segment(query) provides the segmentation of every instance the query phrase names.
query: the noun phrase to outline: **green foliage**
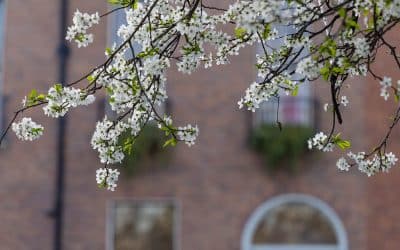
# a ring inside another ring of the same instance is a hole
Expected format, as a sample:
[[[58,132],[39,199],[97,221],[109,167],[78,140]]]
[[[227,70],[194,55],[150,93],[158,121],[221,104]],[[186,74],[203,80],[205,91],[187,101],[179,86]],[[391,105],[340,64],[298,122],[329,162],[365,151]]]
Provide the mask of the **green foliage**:
[[[122,167],[121,169],[131,176],[135,174],[140,170],[144,168],[154,164],[159,165],[165,165],[167,162],[169,153],[167,149],[163,149],[163,145],[165,138],[164,133],[154,125],[147,124],[142,130],[139,136],[135,138],[132,136],[130,131],[126,132],[119,137],[119,144],[122,148],[125,154],[125,157],[123,161],[120,165]]]
[[[292,91],[291,92],[292,97],[293,96],[297,96],[298,94],[299,89],[299,85],[296,85]]]
[[[45,101],[46,97],[46,95],[37,93],[37,90],[33,89],[29,94],[26,101],[27,101],[26,106],[29,107],[40,103]]]
[[[270,23],[268,23],[264,25],[264,29],[262,34],[262,38],[265,39],[266,39],[270,36],[271,32],[271,27]]]
[[[137,57],[140,58],[144,58],[153,56],[159,53],[159,48],[145,48],[147,49],[137,54]]]
[[[136,9],[138,6],[138,0],[108,0],[108,3],[115,5],[120,5],[124,7],[132,7],[130,8]]]
[[[284,168],[288,168],[292,171],[301,155],[307,151],[307,141],[313,134],[313,129],[309,127],[291,125],[287,125],[283,127],[282,131],[277,127],[271,124],[263,124],[254,130],[251,139],[251,143],[254,149],[264,156],[268,170],[276,170]]]
[[[347,149],[351,147],[351,142],[346,140],[344,140],[340,137],[340,133],[332,137],[332,143],[336,144],[339,147],[343,150]]]
[[[236,27],[234,31],[236,38],[241,39],[243,40],[245,37],[247,33],[246,29],[245,29],[241,27]]]
[[[186,46],[182,47],[182,49],[184,53],[182,54],[187,55],[194,53],[197,53],[201,52],[201,48],[200,48],[199,44],[196,43],[191,46]]]

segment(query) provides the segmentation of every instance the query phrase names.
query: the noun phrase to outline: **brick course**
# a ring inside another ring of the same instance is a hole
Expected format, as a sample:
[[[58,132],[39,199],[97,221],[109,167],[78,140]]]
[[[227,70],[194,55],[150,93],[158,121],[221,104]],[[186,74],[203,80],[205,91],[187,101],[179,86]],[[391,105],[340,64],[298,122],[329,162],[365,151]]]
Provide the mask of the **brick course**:
[[[303,193],[312,195],[328,203],[337,213],[342,220],[347,231],[351,250],[381,249],[396,250],[400,242],[397,237],[399,213],[396,208],[400,205],[393,189],[400,172],[396,170],[390,175],[367,178],[355,171],[345,174],[337,172],[335,165],[335,155],[314,154],[301,160],[301,172],[295,175],[284,173],[269,175],[264,172],[262,159],[248,147],[249,116],[248,112],[238,110],[236,103],[249,83],[254,80],[254,48],[246,48],[230,65],[199,71],[189,76],[177,74],[175,68],[169,73],[168,86],[172,112],[177,123],[197,123],[201,130],[197,144],[191,148],[179,144],[172,152],[171,162],[165,168],[150,170],[129,179],[123,178],[117,191],[113,193],[98,189],[94,181],[95,170],[101,166],[94,151],[90,147],[89,142],[99,111],[96,107],[75,109],[68,116],[66,160],[66,184],[64,238],[64,249],[105,249],[106,209],[109,201],[120,198],[174,198],[181,206],[181,220],[179,240],[183,250],[239,250],[242,230],[247,219],[257,206],[275,195],[289,193]],[[51,249],[53,221],[45,215],[52,206],[54,187],[56,122],[35,111],[31,115],[45,124],[46,132],[42,139],[33,143],[17,143],[15,136],[10,136],[7,148],[0,153],[0,219],[0,241],[3,249]],[[7,109],[9,115],[19,104],[20,100],[33,87],[44,90],[57,79],[57,25],[58,2],[47,0],[26,1],[22,0],[8,1],[5,53],[5,69],[4,92],[10,99]],[[366,110],[366,103],[377,100],[376,91],[365,90],[364,85],[376,85],[372,79],[355,79],[348,93],[352,110],[344,113],[346,127],[343,135],[352,135],[354,147],[360,149],[383,131],[376,114],[386,106],[382,102]],[[78,50],[73,47],[69,63],[69,80],[78,79],[81,74],[102,61],[106,38],[106,26],[105,22],[95,29],[95,44],[90,48]],[[98,10],[103,13],[107,8],[104,0],[88,1],[72,0],[70,14],[77,8],[83,11]],[[313,87],[316,93],[329,90],[327,85]],[[327,115],[323,115],[321,127],[327,128],[329,124]],[[323,103],[330,97],[317,94],[318,99]],[[394,152],[399,152],[400,144],[396,144]]]

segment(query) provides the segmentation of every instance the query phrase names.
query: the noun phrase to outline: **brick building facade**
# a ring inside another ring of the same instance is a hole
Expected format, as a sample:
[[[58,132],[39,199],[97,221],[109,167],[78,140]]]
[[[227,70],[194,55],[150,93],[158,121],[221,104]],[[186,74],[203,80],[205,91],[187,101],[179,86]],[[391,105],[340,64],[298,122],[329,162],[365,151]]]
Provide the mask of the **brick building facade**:
[[[253,63],[255,59],[255,48],[246,48],[230,65],[199,71],[189,76],[177,74],[174,67],[168,75],[169,110],[178,124],[193,122],[199,125],[201,133],[195,146],[190,148],[180,144],[171,151],[169,163],[147,169],[132,177],[122,177],[115,193],[97,188],[94,178],[95,169],[101,167],[96,154],[90,147],[89,143],[95,123],[104,112],[100,99],[91,108],[76,108],[69,113],[67,124],[65,191],[65,208],[63,228],[63,249],[115,249],[115,211],[119,203],[140,204],[145,201],[173,205],[173,250],[192,250],[246,250],[245,237],[252,220],[257,217],[255,211],[266,209],[279,197],[309,198],[310,205],[322,210],[336,237],[333,249],[372,250],[380,249],[396,250],[400,244],[398,237],[400,216],[396,185],[400,172],[394,168],[391,174],[368,178],[355,171],[340,174],[335,167],[336,155],[314,154],[300,159],[298,173],[279,172],[271,175],[265,172],[263,159],[249,147],[248,139],[251,128],[251,114],[238,110],[236,103],[250,82],[256,78]],[[29,114],[46,126],[46,133],[38,142],[19,144],[13,135],[8,137],[6,146],[0,151],[0,249],[10,250],[23,249],[52,249],[53,233],[53,221],[49,214],[53,206],[55,187],[57,122],[36,111]],[[7,0],[5,18],[4,51],[2,61],[2,104],[7,120],[24,95],[34,87],[44,92],[57,78],[57,55],[59,1],[41,0]],[[345,127],[344,135],[352,135],[353,147],[361,149],[378,139],[385,129],[385,117],[381,110],[391,109],[376,95],[376,83],[371,79],[353,79],[352,87],[347,90],[351,101],[351,108],[344,113]],[[95,45],[85,49],[71,48],[68,69],[68,80],[74,80],[103,60],[103,51],[107,43],[107,21],[103,20],[95,29]],[[89,12],[96,10],[102,13],[107,9],[106,0],[86,1],[70,0],[69,15],[77,8]],[[312,87],[312,93],[321,102],[326,102],[329,98],[318,93],[327,92],[328,86]],[[315,107],[320,116],[319,128],[327,128],[329,124],[320,107]],[[375,66],[383,71],[388,69],[384,62]],[[342,227],[340,232],[334,227],[335,219]],[[393,151],[399,153],[399,143],[393,145]],[[399,72],[394,69],[388,73],[394,76]]]

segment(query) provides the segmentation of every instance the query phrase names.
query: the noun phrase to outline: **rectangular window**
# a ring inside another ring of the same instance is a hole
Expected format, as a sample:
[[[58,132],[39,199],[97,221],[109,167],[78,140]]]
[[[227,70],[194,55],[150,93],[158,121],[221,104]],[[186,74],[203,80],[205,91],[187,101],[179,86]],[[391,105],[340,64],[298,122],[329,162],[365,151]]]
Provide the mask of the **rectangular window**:
[[[115,43],[117,46],[124,42],[118,35],[118,30],[120,26],[127,23],[126,18],[126,14],[124,8],[115,12],[108,16],[108,30],[107,43],[108,47],[112,47]],[[162,117],[169,112],[168,108],[168,103],[166,102],[161,105],[155,107],[157,114]],[[105,105],[104,111],[107,116],[112,119],[117,119],[117,114],[113,111],[112,111],[110,106],[105,99]],[[133,48],[136,54],[141,52],[141,47],[139,43],[133,41]],[[132,53],[128,50],[125,55],[128,58],[132,57]],[[116,7],[111,7],[114,8]]]
[[[312,97],[311,89],[309,83],[305,81],[300,87],[297,96],[289,96],[282,92],[280,94],[280,98],[273,98],[269,101],[261,104],[259,109],[255,113],[253,117],[253,126],[255,127],[265,123],[270,124],[275,124],[278,118],[282,124],[301,125],[313,127],[314,125],[314,100]],[[291,34],[296,31],[293,27],[285,25],[275,25],[275,27],[278,31],[280,37],[284,37],[284,34]],[[279,38],[268,43],[267,50],[278,49],[283,43],[283,38]],[[264,53],[263,47],[260,43],[256,48],[257,53],[262,54]],[[289,69],[290,72],[295,69],[295,65],[292,65]],[[258,79],[258,81],[262,81],[264,79]]]
[[[174,202],[165,200],[152,200],[148,201],[128,200],[123,201],[114,201],[109,212],[108,235],[107,234],[108,246],[107,250],[178,250],[177,243],[177,208]]]
[[[314,100],[310,96],[304,95],[299,95],[295,97],[282,95],[279,100],[279,104],[277,97],[267,102],[262,103],[259,108],[254,114],[253,121],[255,127],[262,124],[274,124],[279,120],[283,125],[287,124],[294,125],[302,125],[310,127],[315,127],[314,104]]]
[[[108,27],[107,46],[111,48],[114,44],[119,45],[124,42],[123,39],[118,36],[118,30],[120,26],[125,24],[127,23],[126,18],[126,14],[125,9],[121,9],[116,11],[108,16]],[[135,53],[139,53],[141,50],[139,43],[133,42],[133,47],[135,51]],[[127,56],[131,56],[131,55],[130,51]],[[115,9],[115,6],[111,7]]]

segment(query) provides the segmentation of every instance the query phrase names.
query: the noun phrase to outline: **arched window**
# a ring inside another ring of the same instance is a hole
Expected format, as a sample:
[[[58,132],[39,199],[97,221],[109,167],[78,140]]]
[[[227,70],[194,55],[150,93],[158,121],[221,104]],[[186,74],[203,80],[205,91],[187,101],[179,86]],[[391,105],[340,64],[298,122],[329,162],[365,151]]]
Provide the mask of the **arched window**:
[[[348,250],[348,244],[345,230],[340,220],[334,211],[324,202],[316,198],[307,195],[293,194],[289,194],[276,197],[266,202],[256,209],[247,221],[242,235],[241,246],[241,250]]]

